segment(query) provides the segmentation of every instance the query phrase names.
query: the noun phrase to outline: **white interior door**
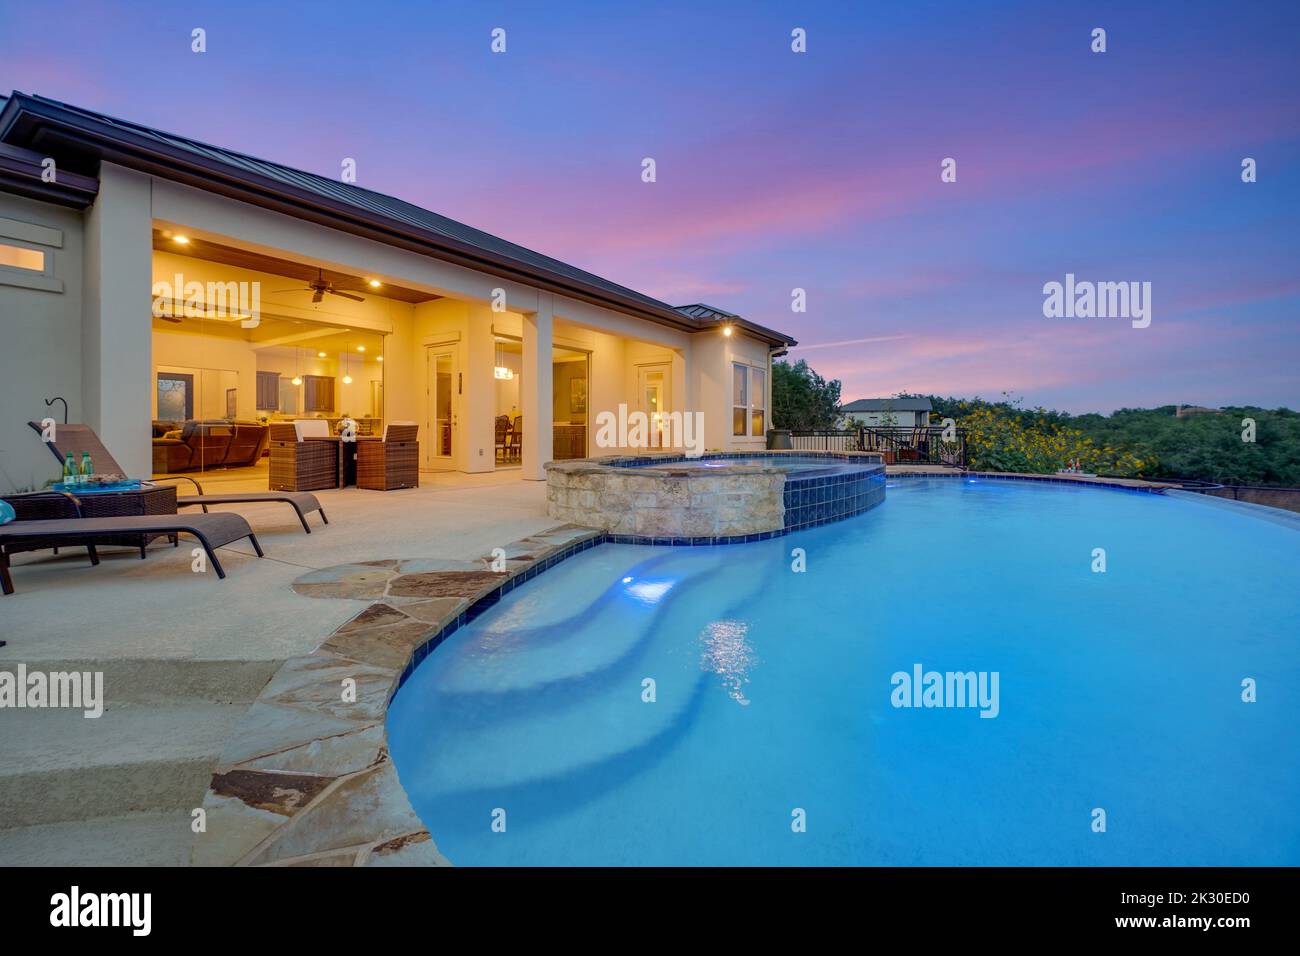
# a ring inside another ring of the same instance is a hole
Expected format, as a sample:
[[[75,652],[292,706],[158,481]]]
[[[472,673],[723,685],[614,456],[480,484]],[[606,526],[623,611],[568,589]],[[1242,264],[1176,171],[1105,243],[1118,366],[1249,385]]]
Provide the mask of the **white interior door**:
[[[422,445],[424,466],[427,470],[449,470],[453,468],[454,437],[457,424],[455,405],[456,354],[453,346],[428,346],[426,350],[426,419]]]

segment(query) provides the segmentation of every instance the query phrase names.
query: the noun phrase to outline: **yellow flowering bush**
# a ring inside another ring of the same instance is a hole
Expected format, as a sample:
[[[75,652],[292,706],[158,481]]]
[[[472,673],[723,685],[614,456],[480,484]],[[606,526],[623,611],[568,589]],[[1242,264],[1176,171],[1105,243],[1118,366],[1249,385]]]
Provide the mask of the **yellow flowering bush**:
[[[1085,472],[1130,477],[1138,477],[1152,472],[1156,464],[1154,456],[1108,446],[1100,446],[1081,432],[1048,420],[1041,414],[1027,413],[1002,405],[981,404],[971,408],[957,423],[966,429],[968,467],[975,470],[1024,473],[1051,474],[1076,461]]]

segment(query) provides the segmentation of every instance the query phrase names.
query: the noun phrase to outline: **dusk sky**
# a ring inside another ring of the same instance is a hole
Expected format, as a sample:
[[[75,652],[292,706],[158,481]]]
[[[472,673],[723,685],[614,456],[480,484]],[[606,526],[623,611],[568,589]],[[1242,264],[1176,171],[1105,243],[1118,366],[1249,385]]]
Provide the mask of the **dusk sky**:
[[[844,383],[844,400],[909,391],[993,398],[1007,389],[1036,404],[1077,412],[1178,403],[1300,406],[1300,3],[752,3],[355,3],[22,3],[0,0],[0,95],[13,89],[47,96],[337,178],[343,156],[357,159],[358,184],[403,198],[676,304],[702,301],[792,334],[802,345],[790,353]],[[1070,272],[1081,280],[1151,282],[1152,324],[1139,330],[1122,318],[1044,318],[1042,286]],[[192,28],[207,30],[207,53],[190,52]],[[791,289],[807,289],[807,313],[791,312]],[[791,52],[792,28],[807,29],[807,53]],[[1092,28],[1106,28],[1107,52],[1090,52]],[[940,182],[940,161],[956,158],[957,182]],[[506,29],[507,52],[490,52],[492,28]],[[641,182],[642,158],[656,159],[657,183]],[[1256,159],[1258,182],[1242,183],[1241,160]]]

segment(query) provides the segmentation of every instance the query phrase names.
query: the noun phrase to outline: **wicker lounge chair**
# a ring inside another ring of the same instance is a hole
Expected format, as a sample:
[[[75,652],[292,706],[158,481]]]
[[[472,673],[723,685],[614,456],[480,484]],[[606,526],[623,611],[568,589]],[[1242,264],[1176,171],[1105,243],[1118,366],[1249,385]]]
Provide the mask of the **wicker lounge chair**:
[[[170,535],[191,534],[199,541],[219,579],[226,576],[215,549],[247,537],[258,557],[263,557],[263,552],[247,522],[236,513],[126,516],[103,518],[74,517],[36,520],[18,520],[0,526],[0,586],[6,596],[14,592],[9,557],[11,544],[18,550],[25,544],[37,539],[46,545],[86,546],[92,565],[100,563],[95,544],[109,542],[128,534]],[[72,507],[79,513],[80,503],[74,496],[66,495]]]
[[[419,446],[417,441],[418,425],[410,422],[392,422],[386,426],[383,440],[357,443],[357,488],[387,491],[387,490],[418,487]]]
[[[295,511],[305,531],[312,533],[304,515],[313,511],[320,512],[324,524],[330,523],[314,494],[292,491],[205,494],[198,481],[188,476],[176,475],[156,481],[183,480],[191,482],[198,491],[198,495],[180,496],[175,500],[177,508],[199,505],[206,514],[210,505],[273,502],[289,504]],[[46,442],[57,459],[62,461],[66,452],[72,452],[76,456],[78,452],[89,451],[100,473],[114,472],[124,474],[123,470],[100,441],[94,431],[87,426],[78,424],[55,425],[55,441]],[[39,423],[29,422],[30,427],[43,434]]]

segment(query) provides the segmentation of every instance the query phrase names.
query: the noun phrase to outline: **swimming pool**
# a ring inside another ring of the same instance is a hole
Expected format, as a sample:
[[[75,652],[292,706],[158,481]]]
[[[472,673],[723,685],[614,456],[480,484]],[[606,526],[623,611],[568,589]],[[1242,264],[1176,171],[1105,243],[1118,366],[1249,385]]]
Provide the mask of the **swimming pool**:
[[[1100,489],[991,480],[891,479],[886,503],[857,517],[752,544],[684,548],[602,545],[557,565],[448,638],[411,675],[388,709],[389,743],[402,784],[442,851],[457,865],[655,864],[1300,864],[1300,652],[1300,602],[1294,584],[1300,541],[1296,530],[1193,501]],[[983,719],[980,707],[898,707],[898,676],[918,666],[924,671],[998,674],[997,716]],[[1258,703],[1241,701],[1245,678],[1258,681]],[[807,571],[791,571],[795,548],[803,549]],[[1105,811],[1106,832],[1093,832],[1096,809]],[[1105,550],[1106,571],[1094,572],[1097,548]]]

